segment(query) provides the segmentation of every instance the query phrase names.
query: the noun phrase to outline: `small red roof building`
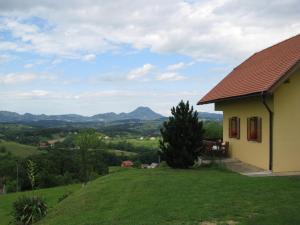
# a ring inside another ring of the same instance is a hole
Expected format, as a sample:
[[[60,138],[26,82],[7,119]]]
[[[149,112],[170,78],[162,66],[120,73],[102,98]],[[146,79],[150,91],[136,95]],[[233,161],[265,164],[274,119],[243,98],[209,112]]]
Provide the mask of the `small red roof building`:
[[[121,165],[121,167],[126,168],[132,167],[134,165],[132,161],[128,160],[124,161],[123,161]]]

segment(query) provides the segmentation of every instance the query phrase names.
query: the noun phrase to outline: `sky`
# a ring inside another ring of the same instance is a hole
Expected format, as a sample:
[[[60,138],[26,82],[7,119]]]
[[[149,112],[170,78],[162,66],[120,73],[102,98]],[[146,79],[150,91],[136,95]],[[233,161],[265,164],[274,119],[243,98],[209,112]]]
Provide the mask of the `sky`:
[[[87,115],[108,112],[129,112],[140,106],[147,106],[164,115],[169,115],[171,107],[177,104],[181,100],[189,101],[199,111],[214,112],[213,104],[197,106],[197,101],[219,82],[235,67],[252,54],[276,43],[300,33],[300,7],[299,0],[254,0],[250,1],[246,0],[119,0],[110,1],[104,0],[66,0],[62,1],[44,0],[0,0],[0,110],[14,111],[19,113],[50,114],[64,114],[73,113]]]

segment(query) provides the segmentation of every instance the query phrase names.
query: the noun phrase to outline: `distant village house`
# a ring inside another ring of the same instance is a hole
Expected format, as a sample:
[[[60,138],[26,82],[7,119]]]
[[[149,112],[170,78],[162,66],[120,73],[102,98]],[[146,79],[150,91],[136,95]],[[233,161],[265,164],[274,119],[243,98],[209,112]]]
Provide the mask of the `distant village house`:
[[[133,166],[134,165],[132,161],[128,160],[124,161],[123,161],[121,165],[121,167],[125,168],[129,168]]]

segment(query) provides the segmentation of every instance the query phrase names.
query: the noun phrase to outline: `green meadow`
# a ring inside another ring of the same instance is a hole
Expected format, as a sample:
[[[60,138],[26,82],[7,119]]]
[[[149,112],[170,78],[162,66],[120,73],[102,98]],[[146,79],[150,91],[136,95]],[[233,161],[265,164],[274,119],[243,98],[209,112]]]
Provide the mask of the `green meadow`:
[[[113,168],[114,173],[101,177],[82,188],[78,185],[40,190],[39,193],[45,197],[50,207],[49,215],[37,224],[44,225],[91,225],[131,225],[194,224],[219,224],[268,225],[293,225],[300,224],[300,177],[247,177],[219,168],[208,168],[185,170],[175,170],[167,168],[152,169],[123,169]],[[0,196],[0,210],[2,219],[0,223],[4,225],[9,221],[9,213],[12,203],[20,193]],[[59,203],[57,201],[60,196],[69,191],[73,191],[71,195]]]
[[[11,153],[12,155],[24,158],[33,154],[39,153],[37,147],[29,145],[26,145],[11,141],[8,141],[0,140],[0,148],[3,147],[7,150],[6,151]]]

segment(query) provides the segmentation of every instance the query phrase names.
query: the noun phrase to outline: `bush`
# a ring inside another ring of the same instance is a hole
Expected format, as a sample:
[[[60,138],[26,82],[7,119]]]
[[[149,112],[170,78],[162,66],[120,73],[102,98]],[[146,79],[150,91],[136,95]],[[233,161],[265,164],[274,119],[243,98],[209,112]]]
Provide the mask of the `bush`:
[[[5,147],[6,146],[0,146],[0,153],[6,153],[7,151]]]
[[[37,196],[27,197],[29,196],[23,196],[13,203],[13,216],[16,224],[21,225],[28,225],[32,224],[36,222],[45,216],[46,216],[47,212],[47,206],[44,200],[44,199],[41,198]]]
[[[171,111],[172,115],[168,121],[164,122],[163,126],[161,130],[162,140],[160,140],[160,145],[162,156],[169,166],[175,168],[188,168],[194,165],[194,163],[197,159],[203,149],[203,137],[204,131],[202,122],[198,120],[198,113],[192,109],[194,108],[189,106],[189,102],[185,103],[181,101],[178,106],[172,108]]]
[[[17,190],[17,184],[16,180],[10,180],[6,181],[6,192],[9,193],[16,192]]]

